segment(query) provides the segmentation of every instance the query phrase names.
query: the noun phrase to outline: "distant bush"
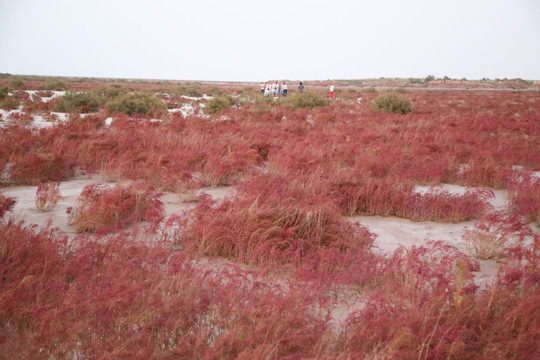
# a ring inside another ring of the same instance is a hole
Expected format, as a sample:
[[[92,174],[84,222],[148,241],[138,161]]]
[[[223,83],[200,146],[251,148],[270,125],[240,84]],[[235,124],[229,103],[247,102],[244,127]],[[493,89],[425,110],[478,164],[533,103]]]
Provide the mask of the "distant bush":
[[[125,94],[129,91],[128,90],[119,85],[115,84],[114,84],[107,87],[103,87],[93,90],[94,93],[99,96],[104,98],[104,102],[105,102],[116,99]]]
[[[6,83],[10,88],[22,88],[26,85],[25,84],[20,78],[16,77],[9,77]]]
[[[227,108],[231,107],[234,103],[234,99],[229,95],[218,95],[207,101],[205,105],[205,109],[211,114],[215,114]]]
[[[398,88],[393,91],[396,93],[407,93],[410,91],[404,88]]]
[[[0,89],[0,105],[1,105],[3,101],[7,98],[9,93],[9,89],[7,87],[3,87],[1,88]]]
[[[86,92],[68,92],[62,97],[58,98],[55,106],[55,110],[59,112],[80,112],[82,113],[95,112],[99,110],[99,107],[102,103],[101,99],[96,95],[92,93]]]
[[[44,82],[39,86],[40,90],[57,90],[59,91],[68,90],[69,86],[64,82],[59,80],[49,80]]]
[[[372,87],[370,88],[364,88],[360,89],[361,92],[366,93],[377,93],[377,89]]]
[[[107,102],[107,106],[111,111],[116,112],[120,112],[124,113],[128,115],[139,114],[144,115],[148,113],[150,109],[160,109],[165,107],[164,104],[153,96],[149,94],[141,92],[134,92],[136,93],[125,94],[114,100]]]
[[[190,85],[186,90],[186,95],[194,97],[201,97],[202,95],[201,87],[198,85]]]
[[[279,100],[275,102],[274,98],[266,96],[258,95],[260,96],[255,96],[255,98],[252,106],[251,107],[251,111],[258,113],[268,112],[268,111],[272,110],[272,106],[275,104],[279,104],[280,102]]]
[[[327,106],[329,103],[325,96],[315,92],[310,91],[306,91],[301,94],[296,94],[287,98],[286,103],[290,105],[293,111],[299,108],[305,108],[310,110],[318,106]]]
[[[206,89],[206,94],[209,95],[219,95],[223,93],[221,89],[217,86],[213,85],[212,86],[208,86]]]
[[[375,100],[373,104],[373,108],[378,111],[385,112],[391,112],[395,114],[406,114],[412,111],[412,106],[411,102],[408,98],[403,96],[399,96],[395,94],[390,94],[379,97]]]

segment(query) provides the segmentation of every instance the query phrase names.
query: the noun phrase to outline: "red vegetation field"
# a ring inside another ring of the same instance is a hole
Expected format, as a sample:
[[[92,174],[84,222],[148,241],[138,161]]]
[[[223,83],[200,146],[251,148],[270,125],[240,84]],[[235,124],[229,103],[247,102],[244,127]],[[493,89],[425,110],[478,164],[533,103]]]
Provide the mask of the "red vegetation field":
[[[540,358],[540,238],[533,230],[540,221],[540,179],[533,173],[540,169],[540,92],[479,91],[414,91],[401,93],[411,100],[413,112],[403,115],[373,111],[372,101],[385,93],[354,88],[337,92],[337,99],[327,106],[293,110],[287,101],[267,101],[249,89],[228,86],[217,90],[236,96],[237,103],[213,115],[158,111],[132,116],[112,112],[107,103],[93,114],[70,114],[67,121],[38,129],[17,119],[1,118],[0,155],[1,182],[7,186],[64,181],[77,172],[98,173],[110,180],[123,180],[112,188],[97,183],[84,188],[69,216],[79,236],[70,237],[54,228],[23,223],[10,214],[17,200],[0,194],[0,354],[7,358],[50,358],[361,359],[527,359]],[[367,228],[346,219],[352,215],[400,217],[413,220],[452,223],[476,221],[466,240],[471,252],[435,240],[424,247],[401,248],[387,255],[372,248],[375,237]],[[4,103],[4,110],[22,105],[27,117],[52,111],[55,99],[43,104],[15,89]],[[165,219],[160,191],[187,195],[198,203],[191,208]],[[147,90],[171,109],[187,101],[173,85]],[[479,285],[474,276],[484,258],[499,259],[498,274],[490,281]],[[203,186],[234,186],[235,192],[221,201],[192,195]],[[490,202],[494,189],[509,189],[509,209],[494,210]],[[420,194],[415,185],[461,184],[469,188],[461,195],[438,188]],[[99,87],[88,83],[81,91]],[[195,100],[203,110],[204,99]]]

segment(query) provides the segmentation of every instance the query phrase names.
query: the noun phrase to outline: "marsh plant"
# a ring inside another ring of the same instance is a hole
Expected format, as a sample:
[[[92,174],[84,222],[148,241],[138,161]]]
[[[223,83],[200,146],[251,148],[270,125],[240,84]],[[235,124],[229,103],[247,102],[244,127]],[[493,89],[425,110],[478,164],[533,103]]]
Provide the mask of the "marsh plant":
[[[35,203],[39,211],[43,212],[47,212],[53,210],[56,206],[58,202],[62,197],[60,191],[58,182],[51,182],[47,183],[43,183],[39,185],[36,192]]]

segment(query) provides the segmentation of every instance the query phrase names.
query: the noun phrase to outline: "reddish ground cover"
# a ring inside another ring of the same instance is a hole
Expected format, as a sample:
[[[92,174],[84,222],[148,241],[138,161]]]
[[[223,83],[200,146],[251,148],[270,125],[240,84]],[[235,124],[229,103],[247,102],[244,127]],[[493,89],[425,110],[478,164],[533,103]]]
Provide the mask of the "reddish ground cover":
[[[210,116],[155,112],[157,118],[111,113],[107,106],[92,114],[71,114],[66,122],[41,130],[21,125],[4,126],[0,140],[0,170],[3,184],[32,184],[67,179],[77,170],[101,173],[113,179],[134,181],[106,189],[96,184],[84,189],[73,216],[81,231],[97,231],[95,235],[82,234],[73,240],[53,229],[18,222],[9,216],[16,200],[0,195],[0,352],[9,358],[159,358],[260,359],[451,358],[535,358],[540,356],[540,238],[526,229],[525,221],[539,221],[538,178],[531,173],[540,169],[540,94],[536,92],[466,91],[415,91],[402,94],[411,100],[414,110],[405,116],[374,111],[371,106],[379,92],[344,91],[328,106],[292,111],[288,102],[264,100],[242,88],[243,102]],[[458,222],[478,219],[474,231],[486,231],[493,235],[516,234],[521,237],[502,250],[500,270],[493,281],[479,287],[471,273],[479,269],[479,261],[440,241],[424,247],[400,248],[389,256],[371,251],[374,237],[365,227],[348,222],[347,215],[397,216],[418,221]],[[219,203],[203,196],[192,209],[163,220],[159,190],[183,192],[210,185],[234,185],[237,192]],[[510,189],[510,209],[493,212],[487,200],[494,194],[487,188]],[[362,305],[338,322],[333,309],[349,295],[362,298]],[[417,193],[415,185],[462,184],[472,187],[462,195],[440,190]],[[24,105],[29,114],[51,110],[20,94],[8,101]],[[145,220],[151,222],[151,233],[118,230]],[[238,95],[239,89],[221,89]]]

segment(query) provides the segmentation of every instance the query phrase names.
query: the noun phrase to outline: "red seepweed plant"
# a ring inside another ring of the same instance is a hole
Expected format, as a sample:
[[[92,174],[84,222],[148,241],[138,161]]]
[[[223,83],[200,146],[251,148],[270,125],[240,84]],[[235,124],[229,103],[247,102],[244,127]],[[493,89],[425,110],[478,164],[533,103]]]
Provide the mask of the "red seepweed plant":
[[[145,205],[136,206],[137,196],[125,189],[89,188],[83,200],[86,211],[81,228],[99,235],[80,235],[70,244],[46,230],[38,230],[3,220],[0,231],[0,353],[9,358],[240,358],[320,358],[329,359],[366,358],[539,358],[538,267],[538,236],[509,250],[496,278],[478,289],[470,277],[479,265],[454,249],[439,244],[382,255],[369,251],[374,236],[362,227],[352,227],[342,215],[363,214],[400,216],[413,219],[456,222],[481,217],[489,208],[487,191],[471,191],[461,196],[437,190],[422,195],[414,192],[414,185],[456,184],[511,189],[513,211],[535,219],[536,183],[513,184],[513,168],[537,169],[540,154],[538,116],[540,105],[538,93],[408,91],[415,110],[404,117],[373,112],[371,102],[378,94],[354,92],[362,101],[344,99],[329,106],[294,111],[279,102],[246,104],[213,117],[154,114],[164,121],[118,115],[105,127],[106,112],[85,116],[72,115],[65,123],[39,131],[14,125],[0,130],[0,168],[5,183],[34,183],[64,179],[76,166],[84,170],[108,173],[119,179],[143,179],[157,188],[174,191],[193,190],[200,186],[234,184],[240,193],[219,203],[203,197],[195,210],[171,219],[162,233],[148,234],[161,241],[149,241],[144,232],[121,232],[102,237],[99,233],[123,227],[146,217]],[[365,302],[336,332],[329,325],[334,315],[332,307],[319,299],[340,299],[344,288]],[[27,102],[24,91],[6,99],[16,107],[24,101],[28,110],[38,111],[43,104]],[[219,257],[260,265],[247,272],[246,266],[225,266]],[[96,83],[72,83],[72,90],[89,90]],[[0,199],[0,215],[13,207],[13,202]],[[259,278],[263,265],[271,265],[272,276]],[[153,85],[129,83],[138,90]]]
[[[12,210],[16,203],[16,202],[15,198],[9,197],[4,196],[1,192],[0,195],[0,219],[3,219],[6,213]]]
[[[340,252],[354,251],[370,248],[374,236],[361,226],[347,222],[341,216],[335,205],[328,201],[321,203],[312,198],[309,186],[299,181],[294,181],[278,175],[261,175],[241,184],[238,196],[224,200],[217,204],[204,196],[195,209],[187,214],[183,224],[185,230],[184,234],[179,240],[181,246],[207,256],[220,256],[248,263],[288,264],[299,265],[318,253],[322,249],[334,249]]]
[[[159,199],[161,194],[155,192],[153,187],[143,182],[129,182],[117,184],[114,188],[110,188],[106,185],[96,184],[86,185],[77,200],[77,204],[74,209],[70,208],[68,214],[70,219],[70,223],[74,225],[77,232],[97,232],[101,233],[123,228],[129,224],[133,224],[142,220],[147,220],[153,223],[157,223],[162,220],[163,204]]]
[[[509,195],[511,199],[510,204],[510,209],[524,216],[531,221],[536,221],[536,223],[540,224],[540,177],[527,174],[522,174],[522,177],[516,177],[510,186],[510,191]]]
[[[59,187],[59,183],[43,183],[38,186],[36,193],[35,204],[39,211],[44,212],[50,211],[54,209],[58,202],[62,198]]]

